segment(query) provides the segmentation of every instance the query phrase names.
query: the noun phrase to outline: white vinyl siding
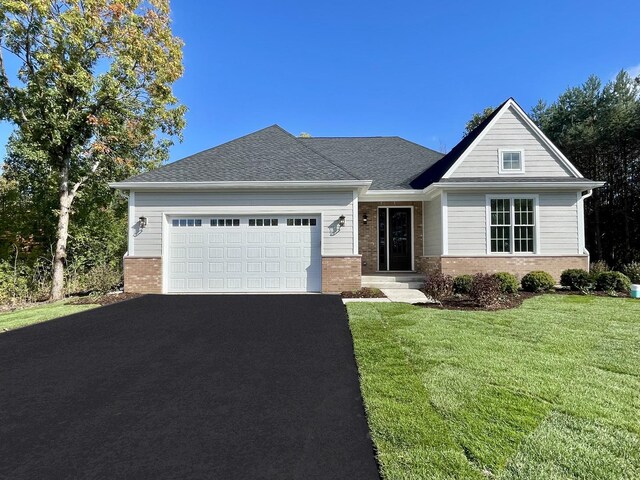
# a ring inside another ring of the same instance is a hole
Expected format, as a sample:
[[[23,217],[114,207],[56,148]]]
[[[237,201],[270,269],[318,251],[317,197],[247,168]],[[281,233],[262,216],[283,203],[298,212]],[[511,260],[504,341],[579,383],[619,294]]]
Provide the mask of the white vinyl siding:
[[[525,172],[519,175],[527,177],[573,177],[553,152],[546,148],[534,131],[521,120],[515,113],[514,109],[510,107],[502,115],[452,174],[450,178],[469,177],[500,177],[500,151],[523,151],[522,158],[526,158],[526,165]]]
[[[539,245],[535,251],[542,255],[572,255],[579,254],[578,217],[577,197],[575,192],[544,192],[538,194],[539,217],[536,226]],[[448,233],[449,243],[448,254],[455,256],[476,256],[487,255],[487,234],[486,193],[453,193],[449,192],[448,197]],[[514,192],[499,193],[487,192],[492,197],[530,197],[530,194]]]
[[[424,241],[423,248],[424,255],[442,255],[442,213],[440,196],[428,201],[423,202],[423,224],[424,232],[423,237]]]
[[[238,192],[137,192],[135,194],[135,211],[134,218],[130,219],[130,228],[134,229],[138,217],[145,216],[148,220],[148,226],[133,236],[134,249],[131,244],[128,249],[135,252],[135,256],[162,256],[162,214],[194,217],[198,215],[207,218],[219,215],[250,214],[256,216],[278,213],[316,214],[322,216],[322,229],[323,255],[353,255],[353,191],[326,192],[322,191]],[[338,219],[341,215],[345,215],[345,226],[337,228]]]
[[[485,194],[481,193],[466,194],[448,193],[448,255],[486,255],[486,201]]]

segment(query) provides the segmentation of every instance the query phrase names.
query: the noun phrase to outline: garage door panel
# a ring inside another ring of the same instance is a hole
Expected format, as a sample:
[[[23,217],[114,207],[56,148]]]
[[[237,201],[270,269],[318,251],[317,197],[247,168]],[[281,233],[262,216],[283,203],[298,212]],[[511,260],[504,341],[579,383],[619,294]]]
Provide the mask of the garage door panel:
[[[168,257],[168,287],[170,292],[188,292],[299,291],[319,291],[321,283],[320,223],[318,218],[306,216],[293,219],[278,215],[257,217],[245,216],[230,218],[221,216],[209,217],[193,216],[181,222],[170,221]]]

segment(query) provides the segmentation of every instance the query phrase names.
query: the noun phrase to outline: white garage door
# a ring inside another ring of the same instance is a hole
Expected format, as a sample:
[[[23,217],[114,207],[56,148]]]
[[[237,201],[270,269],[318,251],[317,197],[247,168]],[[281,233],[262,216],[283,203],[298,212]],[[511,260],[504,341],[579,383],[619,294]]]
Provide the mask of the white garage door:
[[[168,279],[168,291],[173,293],[186,292],[242,292],[321,291],[321,235],[320,218],[316,216],[294,215],[252,215],[248,216],[205,216],[169,217]]]

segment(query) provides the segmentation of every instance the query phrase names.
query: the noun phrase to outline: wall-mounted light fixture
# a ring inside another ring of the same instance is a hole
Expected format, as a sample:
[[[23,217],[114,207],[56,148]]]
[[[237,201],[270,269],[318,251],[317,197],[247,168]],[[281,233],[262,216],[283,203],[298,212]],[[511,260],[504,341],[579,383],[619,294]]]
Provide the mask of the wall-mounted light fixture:
[[[363,215],[363,224],[365,224],[366,225],[368,221],[368,216],[365,212]]]
[[[144,229],[147,225],[147,218],[143,216],[139,217],[139,225],[141,229]]]
[[[346,226],[345,225],[345,216],[343,215],[342,214],[339,218],[339,223],[340,227]]]

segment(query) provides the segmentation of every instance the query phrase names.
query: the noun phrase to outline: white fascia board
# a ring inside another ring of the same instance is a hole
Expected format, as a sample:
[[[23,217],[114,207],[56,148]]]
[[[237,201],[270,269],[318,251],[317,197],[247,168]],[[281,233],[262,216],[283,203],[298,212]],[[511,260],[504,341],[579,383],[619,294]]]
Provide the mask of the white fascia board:
[[[566,182],[568,183],[558,182],[540,182],[533,181],[529,182],[453,182],[433,183],[430,187],[449,190],[484,190],[489,188],[493,190],[499,189],[504,190],[520,190],[525,189],[529,190],[533,189],[570,190],[576,191],[597,188],[603,186],[605,182],[582,181]]]
[[[425,200],[425,190],[369,190],[360,196],[360,201],[366,202],[368,201],[372,202],[377,201],[421,201]]]
[[[354,189],[359,190],[361,194],[367,191],[373,181],[369,180],[336,180],[334,181],[231,181],[209,182],[120,182],[109,183],[109,186],[114,189],[138,191],[143,190],[244,190],[267,189],[333,189],[350,190]]]
[[[534,132],[538,134],[547,147],[553,151],[559,158],[564,165],[578,178],[584,178],[582,174],[579,171],[568,159],[530,118],[513,99],[510,99],[508,104],[513,107],[520,116]]]
[[[551,151],[557,155],[560,160],[576,178],[584,178],[580,172],[531,119],[511,97],[502,107],[498,113],[471,144],[467,148],[450,168],[441,178],[449,178],[452,174],[460,165],[468,155],[478,144],[492,128],[498,120],[508,108],[513,107],[521,118],[539,137],[542,141]]]
[[[510,98],[502,107],[492,120],[487,124],[483,130],[466,149],[458,158],[452,166],[443,174],[441,178],[449,178],[462,163],[466,158],[470,152],[474,150],[474,149],[503,114],[510,105],[510,104],[514,103]]]

